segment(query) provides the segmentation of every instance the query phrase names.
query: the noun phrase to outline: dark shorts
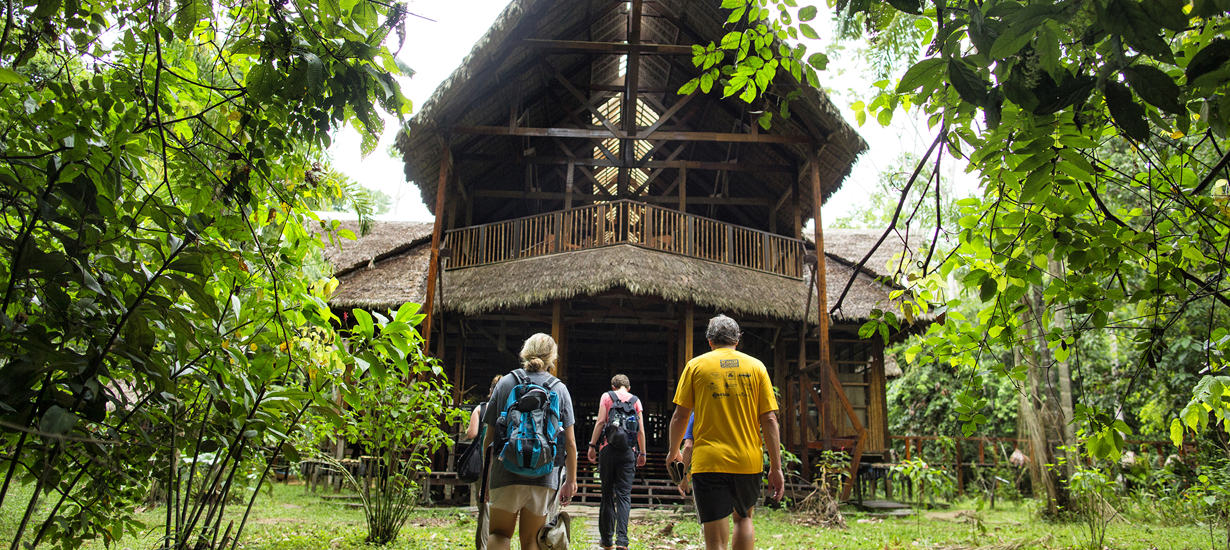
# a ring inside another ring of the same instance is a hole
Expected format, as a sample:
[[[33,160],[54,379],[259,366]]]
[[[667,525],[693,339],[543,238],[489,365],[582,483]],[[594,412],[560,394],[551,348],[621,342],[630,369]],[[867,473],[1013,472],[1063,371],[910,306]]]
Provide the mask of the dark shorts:
[[[762,474],[696,473],[691,476],[696,506],[702,524],[723,519],[731,515],[732,511],[743,517],[750,517],[751,511],[759,500],[762,490],[761,486]]]

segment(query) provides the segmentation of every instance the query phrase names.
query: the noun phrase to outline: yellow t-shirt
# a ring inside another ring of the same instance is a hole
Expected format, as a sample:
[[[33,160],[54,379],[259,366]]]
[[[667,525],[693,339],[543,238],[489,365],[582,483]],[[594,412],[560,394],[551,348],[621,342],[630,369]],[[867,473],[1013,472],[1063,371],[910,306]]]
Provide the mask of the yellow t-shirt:
[[[759,415],[778,409],[771,382],[762,362],[748,355],[729,348],[721,348],[692,359],[685,367],[674,398],[674,404],[694,409],[695,419],[693,429],[695,439],[690,470],[695,473],[713,472],[718,473],[757,474],[763,471],[762,443],[759,425]]]

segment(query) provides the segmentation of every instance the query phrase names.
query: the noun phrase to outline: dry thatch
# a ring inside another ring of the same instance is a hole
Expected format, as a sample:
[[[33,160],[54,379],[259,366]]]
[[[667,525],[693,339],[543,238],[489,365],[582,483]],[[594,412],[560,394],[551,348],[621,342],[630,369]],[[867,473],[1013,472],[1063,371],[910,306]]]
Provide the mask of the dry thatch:
[[[339,277],[339,285],[329,304],[336,308],[395,309],[408,302],[423,303],[426,295],[426,282],[430,257],[430,242],[419,244],[396,256],[377,263],[373,269],[356,269]]]
[[[620,42],[626,38],[627,14],[615,12],[593,20],[594,12],[608,3],[596,0],[513,0],[454,72],[423,105],[404,132],[399,133],[396,145],[403,155],[406,178],[419,186],[424,203],[435,211],[441,149],[439,131],[450,126],[507,126],[511,104],[536,126],[573,126],[563,113],[571,104],[561,106],[555,95],[571,100],[564,91],[549,89],[558,85],[553,75],[540,64],[547,57],[541,49],[522,47],[521,38],[574,39],[580,35],[597,42]],[[822,145],[819,154],[823,193],[826,198],[839,189],[857,157],[867,150],[867,144],[843,118],[824,92],[802,85],[803,95],[791,105],[792,119],[776,119],[768,133],[806,134]],[[647,4],[641,30],[644,43],[685,45],[720,40],[726,33],[726,14],[718,0],[659,0]],[[618,72],[617,56],[557,55],[550,59],[551,66],[579,84],[618,85],[624,81]],[[640,86],[674,90],[692,77],[691,59],[669,60],[661,56],[641,56]],[[734,97],[718,101],[722,106],[691,122],[693,131],[711,132],[751,131],[747,105]],[[804,166],[808,157],[806,144],[756,147],[744,143],[738,154],[740,162]],[[731,173],[727,176],[749,184],[730,186],[775,199],[790,189],[798,174]],[[467,172],[473,168],[461,163],[461,185],[471,186],[480,181],[484,189],[495,189],[504,184],[493,179],[517,179],[515,189],[523,183],[522,169]],[[524,141],[503,139],[499,145],[475,145],[465,140],[472,149],[452,154],[520,155],[526,150]],[[725,144],[703,144],[683,157],[688,160],[729,161],[729,150]],[[656,110],[679,99],[675,93],[642,93],[645,100],[658,103]],[[811,189],[804,185],[800,202],[805,220],[811,218]],[[673,170],[657,181],[662,188],[674,181]],[[799,86],[784,74],[777,77],[786,88]],[[549,139],[530,148],[545,156]],[[791,223],[789,209],[781,209],[779,223]],[[476,219],[495,222],[476,209]],[[651,187],[650,195],[663,190]],[[672,19],[687,28],[678,29]]]
[[[340,277],[355,270],[372,266],[381,260],[402,254],[415,246],[430,240],[433,227],[431,223],[378,221],[374,223],[371,232],[353,241],[337,237],[332,244],[327,236],[321,236],[326,245],[322,252],[325,259],[331,263],[334,268],[334,276]],[[359,222],[355,220],[340,221],[339,230],[348,230],[359,236]],[[315,234],[325,232],[318,223],[311,223],[308,230]]]
[[[523,259],[444,272],[443,281],[443,308],[468,315],[538,305],[556,299],[569,299],[624,287],[634,294],[659,296],[668,301],[687,302],[739,314],[799,321],[806,307],[808,290],[815,288],[810,277],[800,280],[629,245],[621,245]],[[347,249],[333,251],[340,285],[329,304],[339,308],[396,308],[407,302],[422,303],[425,297],[430,248],[430,224],[377,222],[372,232],[356,241],[346,241]],[[828,302],[833,304],[854,272],[852,267],[879,237],[879,231],[825,231]],[[835,322],[867,320],[873,309],[895,309],[889,302],[891,287],[875,280],[875,274],[865,270],[859,273],[841,308],[832,315]],[[827,247],[830,233],[842,243],[838,246]],[[814,291],[809,321],[816,322]]]
[[[811,281],[792,279],[772,274],[626,245],[620,245],[446,271],[443,280],[443,308],[467,315],[539,305],[557,299],[568,299],[623,288],[637,295],[650,295],[676,302],[688,302],[738,314],[797,321],[803,317]],[[429,247],[423,244],[402,255],[380,263],[372,270],[359,270],[341,279],[338,291],[329,302],[335,307],[396,308],[408,301],[422,302],[425,292]],[[871,309],[887,305],[889,289],[865,274],[860,274],[846,299],[845,306],[833,316],[834,321],[859,321],[867,319]],[[830,300],[834,300],[852,273],[851,268],[830,258],[827,266]],[[814,299],[809,319],[816,320]]]
[[[882,277],[888,280],[899,281],[902,274],[910,271],[914,261],[921,262],[926,255],[924,248],[930,245],[930,241],[913,234],[907,238],[903,232],[893,230],[885,239],[864,265],[863,269],[877,277]],[[825,254],[839,258],[850,266],[857,265],[871,248],[884,233],[883,229],[827,229],[823,231]],[[814,243],[814,233],[805,233],[804,238],[809,243]]]

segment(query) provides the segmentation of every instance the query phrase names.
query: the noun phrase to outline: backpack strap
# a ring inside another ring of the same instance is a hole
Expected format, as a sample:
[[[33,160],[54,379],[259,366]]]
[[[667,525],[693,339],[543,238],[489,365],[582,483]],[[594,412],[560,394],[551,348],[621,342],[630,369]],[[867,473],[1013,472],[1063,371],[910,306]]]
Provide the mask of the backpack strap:
[[[510,373],[518,380],[518,384],[522,385],[529,384],[530,382],[528,374],[524,369],[518,368]]]
[[[639,398],[635,395],[631,395],[631,397],[627,403],[632,406],[635,407],[636,404]]]
[[[607,392],[607,396],[608,395],[612,401],[612,408],[616,404],[621,402],[618,396],[618,394],[612,390]]]

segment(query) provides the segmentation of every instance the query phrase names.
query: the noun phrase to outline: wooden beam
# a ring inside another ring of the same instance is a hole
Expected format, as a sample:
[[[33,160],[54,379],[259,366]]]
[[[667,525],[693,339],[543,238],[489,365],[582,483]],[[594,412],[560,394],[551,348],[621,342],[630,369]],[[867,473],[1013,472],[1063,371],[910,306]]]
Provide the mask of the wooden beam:
[[[681,212],[686,213],[687,209],[687,168],[686,166],[679,169],[678,184],[678,210]]]
[[[684,335],[684,366],[693,359],[694,351],[694,304],[688,303],[685,309],[684,318],[684,325],[683,329]]]
[[[701,92],[697,90],[679,100],[664,113],[660,115],[658,120],[644,131],[645,134],[652,134],[660,128],[681,109],[689,102]]]
[[[659,130],[651,134],[639,135],[634,139],[648,140],[687,141],[703,141],[729,143],[808,144],[813,142],[808,136],[792,134],[752,134],[709,132],[694,132]],[[609,130],[596,130],[569,128],[544,128],[522,127],[512,129],[502,126],[454,126],[449,129],[457,134],[519,136],[520,137],[551,137],[589,139],[609,139],[613,137],[620,139],[630,139],[625,134],[613,135]]]
[[[475,190],[474,197],[482,198],[537,200],[567,200],[567,193],[561,192],[530,192],[511,190]],[[769,199],[700,196],[683,199],[688,203],[709,205],[710,204],[732,206],[755,206],[766,207],[771,203]],[[657,204],[670,204],[676,201],[676,197],[652,196],[637,197],[638,202]],[[610,195],[573,193],[572,198],[579,201],[603,201],[612,199]]]
[[[523,39],[520,43],[521,47],[548,49],[555,53],[592,53],[618,55],[630,54],[647,55],[668,55],[693,56],[693,51],[691,45],[681,45],[605,42],[597,42],[561,40]],[[637,13],[637,27],[639,27],[639,13]],[[636,5],[633,12],[639,12]]]
[[[563,322],[563,301],[559,299],[553,300],[552,315],[552,337],[558,345],[558,352],[556,376],[567,383],[567,370],[565,332],[566,328]]]
[[[433,228],[427,289],[425,300],[425,326],[422,334],[424,339],[424,350],[430,350],[433,320],[433,309],[436,292],[437,280],[439,276],[439,251],[442,239],[444,217],[450,167],[449,135],[445,133],[440,138],[441,145],[439,178],[437,189],[435,216]]]
[[[634,163],[628,168],[669,169],[681,169],[686,167],[691,170],[768,173],[788,173],[797,171],[794,166],[785,164],[759,164],[732,162],[718,162],[683,160],[652,160]],[[571,164],[581,167],[625,167],[619,163],[608,160],[571,156],[573,157],[533,156],[521,157],[506,155],[482,154],[457,155],[456,159],[471,162],[487,162],[505,164],[543,164],[565,166]],[[764,199],[767,204],[772,204],[771,199]],[[566,149],[566,153],[572,152]]]
[[[542,63],[554,77],[558,81],[564,85],[565,89],[587,109],[593,116],[599,120],[602,124],[610,133],[610,135],[596,136],[599,139],[606,139],[619,136],[620,132],[589,100],[585,95],[578,90],[575,86],[556,69],[552,66],[544,59]]]

